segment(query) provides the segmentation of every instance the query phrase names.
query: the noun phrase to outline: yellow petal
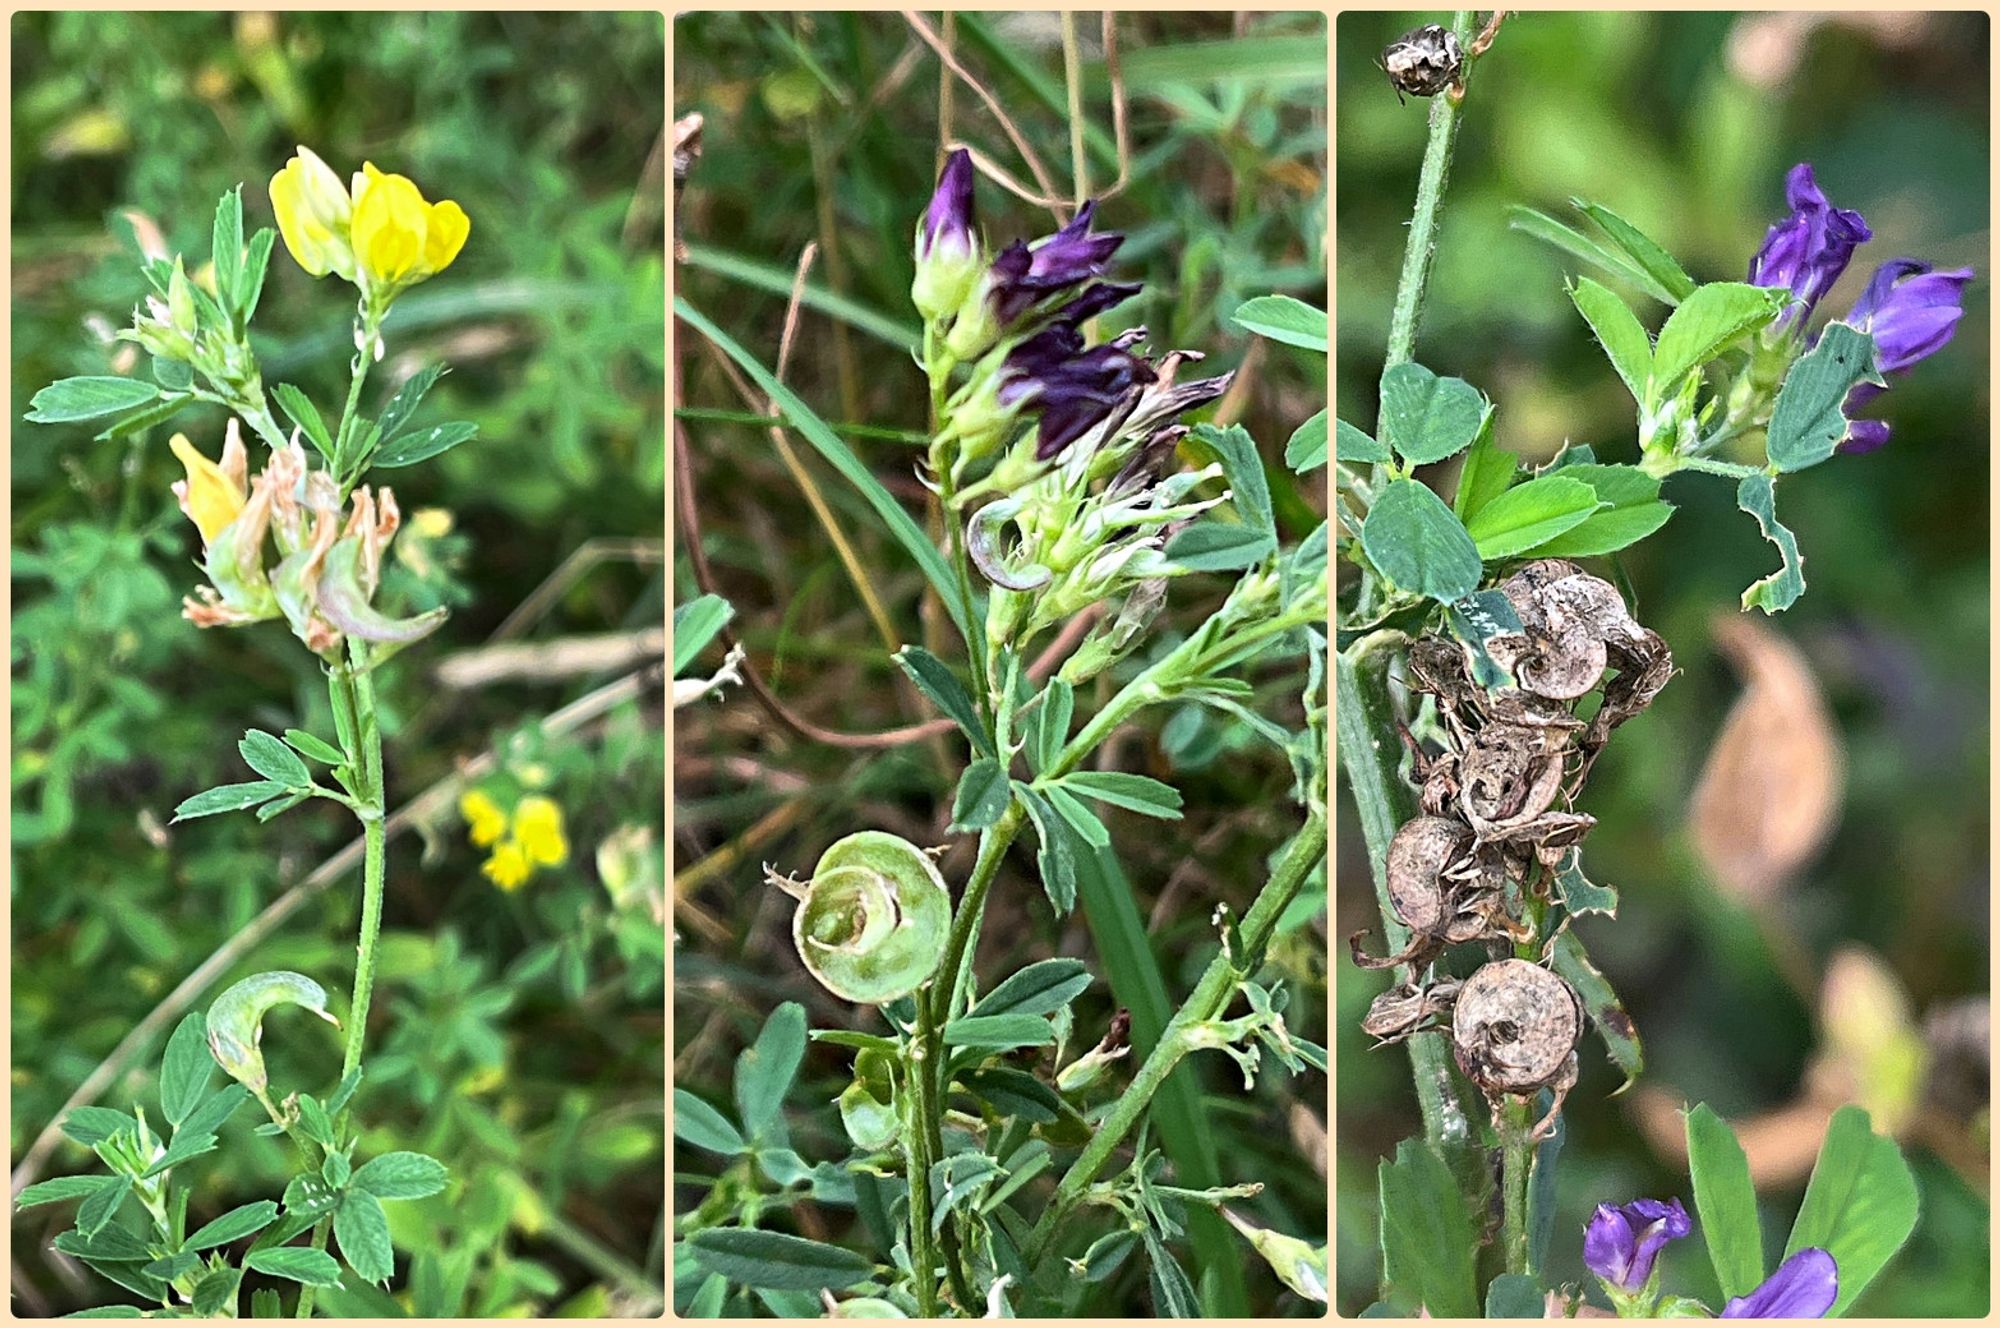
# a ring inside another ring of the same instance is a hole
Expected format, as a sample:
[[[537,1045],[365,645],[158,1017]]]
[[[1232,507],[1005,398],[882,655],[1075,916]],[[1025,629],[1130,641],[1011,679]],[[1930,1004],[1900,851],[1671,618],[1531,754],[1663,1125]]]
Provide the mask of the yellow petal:
[[[361,267],[375,285],[393,285],[408,275],[424,255],[429,209],[416,185],[404,176],[379,174],[369,167],[364,189],[355,204],[351,240]]]
[[[270,197],[281,235],[288,250],[301,267],[314,277],[323,277],[329,270],[320,245],[309,240],[306,235],[301,182],[297,173],[290,164],[272,177],[269,188]]]
[[[519,845],[511,841],[497,847],[482,868],[482,872],[499,888],[509,891],[516,889],[527,880],[532,872],[532,867]]]
[[[220,466],[197,451],[184,434],[175,434],[170,441],[170,448],[183,463],[188,477],[184,485],[176,487],[181,496],[183,509],[196,524],[206,545],[212,542],[241,512],[247,501],[243,489],[228,476]]]
[[[568,848],[562,825],[562,814],[558,805],[546,797],[532,796],[523,799],[516,808],[513,820],[515,841],[519,844],[529,861],[537,865],[554,866],[567,860]]]
[[[427,275],[442,271],[454,261],[469,235],[469,218],[455,201],[445,200],[430,207],[422,266]]]
[[[473,789],[463,794],[459,802],[460,813],[468,823],[468,837],[473,844],[481,847],[490,846],[499,840],[506,831],[507,815],[484,790]]]
[[[352,199],[333,170],[309,149],[302,146],[270,183],[271,199],[286,246],[300,266],[317,278],[332,270],[351,280],[353,269],[348,233],[353,210]]]

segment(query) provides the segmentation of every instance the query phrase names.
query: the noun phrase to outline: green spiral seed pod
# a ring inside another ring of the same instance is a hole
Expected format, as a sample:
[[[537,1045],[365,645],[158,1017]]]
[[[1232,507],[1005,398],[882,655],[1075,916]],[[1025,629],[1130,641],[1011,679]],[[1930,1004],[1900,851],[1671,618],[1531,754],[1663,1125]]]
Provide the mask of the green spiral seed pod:
[[[260,1047],[263,1015],[274,1006],[287,1003],[302,1006],[338,1028],[339,1021],[326,1010],[327,995],[322,987],[311,979],[292,971],[258,973],[233,985],[213,1002],[206,1016],[207,1039],[212,1056],[224,1071],[261,1097],[268,1082]]]
[[[877,1006],[912,992],[936,971],[946,948],[951,908],[948,890],[930,857],[900,837],[877,831],[863,831],[836,842],[820,858],[794,917],[794,942],[806,967],[825,988],[846,1000]]]

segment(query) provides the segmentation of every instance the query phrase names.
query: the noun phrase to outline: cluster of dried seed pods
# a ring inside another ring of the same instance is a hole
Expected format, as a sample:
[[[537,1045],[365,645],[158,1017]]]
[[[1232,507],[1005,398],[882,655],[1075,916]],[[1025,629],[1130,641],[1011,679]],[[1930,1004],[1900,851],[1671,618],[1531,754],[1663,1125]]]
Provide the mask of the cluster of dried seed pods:
[[[1487,639],[1486,654],[1512,675],[1514,685],[1489,689],[1475,681],[1469,649],[1448,637],[1423,637],[1408,652],[1407,679],[1411,691],[1431,695],[1448,743],[1438,754],[1415,749],[1423,812],[1399,828],[1387,852],[1388,902],[1411,936],[1401,952],[1379,958],[1364,953],[1359,932],[1349,940],[1356,963],[1367,968],[1405,967],[1405,980],[1376,999],[1362,1027],[1385,1043],[1449,1025],[1459,1067],[1494,1100],[1554,1089],[1557,1108],[1576,1077],[1582,1010],[1576,994],[1563,979],[1535,962],[1505,957],[1516,946],[1547,940],[1527,918],[1527,900],[1548,900],[1555,872],[1595,822],[1572,808],[1588,773],[1615,728],[1647,707],[1673,673],[1671,658],[1660,637],[1633,620],[1616,588],[1565,560],[1545,559],[1526,564],[1498,587],[1519,618],[1523,629]],[[1432,964],[1448,946],[1485,941],[1497,957],[1463,982],[1431,974]],[[1600,702],[1586,720],[1577,713],[1601,684]],[[1553,1108],[1536,1133],[1553,1125]]]

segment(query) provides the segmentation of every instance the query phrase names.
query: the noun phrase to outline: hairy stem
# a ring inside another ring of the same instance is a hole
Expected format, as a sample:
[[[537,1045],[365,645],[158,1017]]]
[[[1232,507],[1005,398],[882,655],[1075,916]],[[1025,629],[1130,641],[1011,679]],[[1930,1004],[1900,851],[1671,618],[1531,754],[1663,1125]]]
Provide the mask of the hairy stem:
[[[1437,227],[1460,120],[1460,99],[1449,91],[1432,99],[1428,137],[1388,338],[1385,368],[1412,359],[1436,246]],[[1450,26],[1462,49],[1472,35],[1473,11],[1456,11]]]
[[[1061,1217],[1076,1204],[1147,1109],[1152,1098],[1190,1048],[1187,1034],[1194,1025],[1217,1018],[1227,1008],[1243,975],[1226,949],[1213,958],[1192,992],[1176,1012],[1129,1087],[1095,1129],[1094,1136],[1063,1177],[1022,1253],[1031,1271],[1047,1251]],[[1270,939],[1279,918],[1323,863],[1327,844],[1327,825],[1322,816],[1311,816],[1243,918],[1240,933],[1249,953],[1260,953]]]
[[[357,966],[343,1061],[343,1079],[361,1065],[374,973],[375,953],[379,936],[384,889],[385,851],[383,768],[373,680],[365,643],[350,639],[355,708],[355,740],[360,749],[363,806],[364,858],[362,911],[357,950]]]
[[[1527,1218],[1529,1186],[1535,1149],[1531,1136],[1533,1111],[1529,1102],[1511,1100],[1503,1107],[1501,1116],[1502,1168],[1501,1182],[1503,1207],[1501,1252],[1506,1273],[1525,1274],[1529,1272],[1529,1247]]]
[[[940,981],[949,977],[948,989],[934,982],[931,988],[934,1020],[939,1027],[960,1013],[967,999],[971,960],[988,893],[1006,853],[1025,821],[1025,812],[1018,799],[1011,801],[999,820],[983,834],[975,866],[961,896],[938,971]],[[941,1011],[934,1006],[939,995],[948,993],[948,1002]]]
[[[933,1161],[931,1139],[937,1106],[932,1058],[941,1051],[928,1000],[918,993],[916,1037],[912,1046],[908,1077],[914,1115],[904,1145],[909,1200],[908,1211],[913,1284],[920,1319],[937,1317],[937,1260],[932,1236],[929,1173]]]

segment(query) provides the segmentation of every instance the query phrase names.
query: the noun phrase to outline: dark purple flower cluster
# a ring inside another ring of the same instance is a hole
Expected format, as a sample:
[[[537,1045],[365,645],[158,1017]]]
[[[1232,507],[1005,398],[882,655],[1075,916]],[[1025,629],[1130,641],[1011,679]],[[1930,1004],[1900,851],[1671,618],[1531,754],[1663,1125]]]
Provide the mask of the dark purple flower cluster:
[[[1795,298],[1778,321],[1781,327],[1799,328],[1845,270],[1856,248],[1873,234],[1859,212],[1834,207],[1815,182],[1810,164],[1801,163],[1788,172],[1786,194],[1793,215],[1773,226],[1750,265],[1749,280],[1756,285],[1789,289]],[[1898,257],[1879,265],[1860,300],[1842,321],[1870,334],[1875,342],[1877,371],[1884,374],[1905,370],[1948,343],[1963,312],[1963,291],[1974,275],[1970,267],[1941,272],[1921,261]],[[1873,384],[1860,384],[1849,394],[1844,407],[1851,424],[1842,450],[1854,452],[1872,451],[1887,442],[1891,432],[1886,422],[1856,418],[1858,412],[1886,389]]]
[[[1678,1199],[1664,1201],[1638,1199],[1619,1206],[1599,1204],[1586,1228],[1583,1257],[1586,1265],[1598,1277],[1624,1291],[1638,1292],[1650,1279],[1658,1255],[1668,1242],[1690,1234],[1692,1222]]]
[[[1108,343],[1087,348],[1077,322],[1061,320],[1027,338],[1006,356],[998,401],[1008,409],[1033,407],[1040,410],[1035,459],[1048,461],[1093,428],[1120,413],[1129,415],[1144,387],[1154,381],[1153,367],[1127,349],[1145,337],[1144,329],[1133,329]]]

